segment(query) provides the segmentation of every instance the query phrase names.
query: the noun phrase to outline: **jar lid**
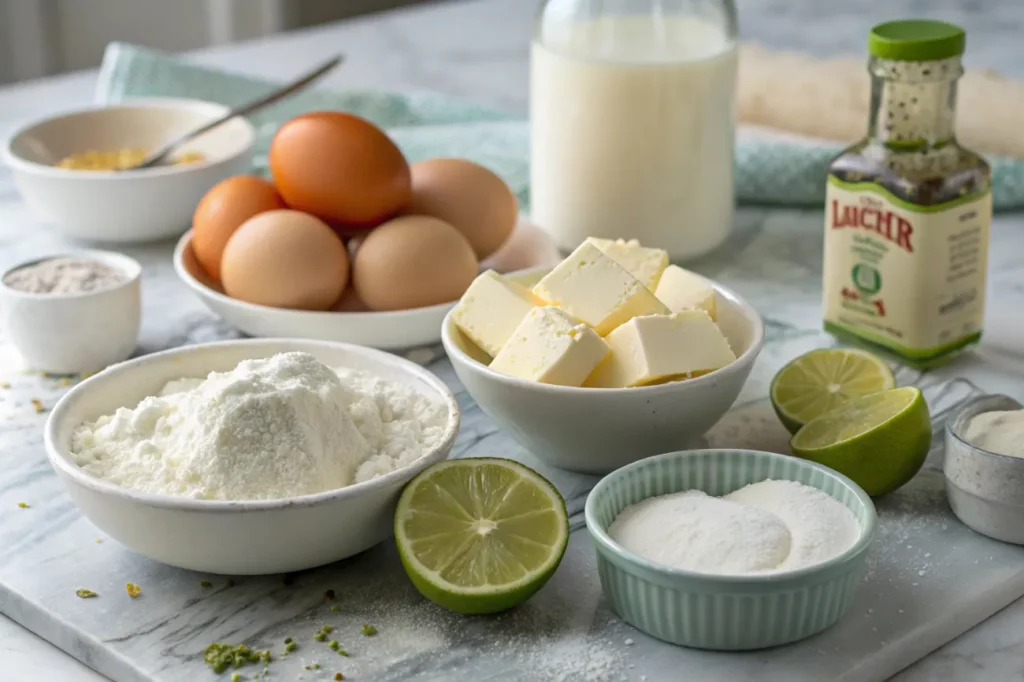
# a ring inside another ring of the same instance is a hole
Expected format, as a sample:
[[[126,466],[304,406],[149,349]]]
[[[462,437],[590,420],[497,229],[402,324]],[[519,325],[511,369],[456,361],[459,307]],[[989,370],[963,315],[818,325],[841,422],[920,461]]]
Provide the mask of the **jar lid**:
[[[870,55],[879,58],[897,61],[929,61],[946,59],[962,55],[965,48],[965,33],[962,28],[949,23],[932,20],[899,20],[879,24],[872,29],[869,35],[868,46]]]

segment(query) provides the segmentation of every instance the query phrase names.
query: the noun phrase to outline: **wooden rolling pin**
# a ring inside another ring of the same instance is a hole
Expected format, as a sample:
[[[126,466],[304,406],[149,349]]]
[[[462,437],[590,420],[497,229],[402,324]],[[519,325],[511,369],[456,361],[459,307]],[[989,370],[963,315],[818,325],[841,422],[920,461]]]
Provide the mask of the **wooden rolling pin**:
[[[751,44],[741,46],[738,94],[738,116],[741,124],[756,125],[828,140],[854,142],[866,134],[869,115],[870,81],[864,58],[847,57],[823,59],[800,53],[775,51]],[[1006,78],[991,70],[968,70],[959,82],[957,112],[957,136],[965,147],[987,155],[1024,158],[1024,135],[1021,131],[1021,120],[1024,115],[1024,83]]]

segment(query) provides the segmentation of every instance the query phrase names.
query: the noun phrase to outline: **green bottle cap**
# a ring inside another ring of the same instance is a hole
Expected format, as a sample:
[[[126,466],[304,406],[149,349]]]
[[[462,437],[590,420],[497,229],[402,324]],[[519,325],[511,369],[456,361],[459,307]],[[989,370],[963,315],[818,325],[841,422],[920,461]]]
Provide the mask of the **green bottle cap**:
[[[944,22],[931,20],[898,20],[880,24],[874,27],[869,35],[868,46],[869,54],[878,58],[899,61],[931,61],[952,58],[963,54],[965,47],[965,32],[958,26]]]

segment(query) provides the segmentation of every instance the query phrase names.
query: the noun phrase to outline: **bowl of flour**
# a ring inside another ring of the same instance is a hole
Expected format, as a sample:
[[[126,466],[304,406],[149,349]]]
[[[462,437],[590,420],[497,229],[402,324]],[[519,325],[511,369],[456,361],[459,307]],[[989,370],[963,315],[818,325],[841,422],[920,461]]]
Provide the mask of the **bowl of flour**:
[[[343,559],[375,545],[390,535],[394,509],[401,488],[419,472],[448,455],[458,431],[460,413],[450,389],[430,372],[397,356],[358,346],[324,341],[265,339],[222,342],[174,349],[115,365],[76,386],[52,409],[44,437],[49,460],[77,506],[95,525],[132,550],[163,563],[200,571],[238,575],[275,573],[301,570]]]
[[[868,495],[848,478],[819,464],[784,455],[746,450],[700,450],[669,453],[645,459],[612,473],[597,484],[586,502],[587,527],[596,549],[602,587],[613,610],[628,623],[660,639],[684,646],[716,650],[750,650],[786,644],[814,635],[838,621],[852,602],[876,529],[875,509]]]

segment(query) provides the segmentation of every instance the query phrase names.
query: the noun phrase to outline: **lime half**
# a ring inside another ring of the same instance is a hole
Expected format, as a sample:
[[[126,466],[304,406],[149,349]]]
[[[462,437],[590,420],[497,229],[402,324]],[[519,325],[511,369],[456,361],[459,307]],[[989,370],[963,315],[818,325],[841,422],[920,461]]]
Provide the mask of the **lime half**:
[[[498,612],[520,604],[542,587],[553,574],[565,552],[569,531],[564,500],[552,484],[531,469],[511,460],[486,458],[439,462],[418,475],[406,486],[399,501],[395,519],[395,538],[403,566],[415,586],[425,597],[456,612],[471,614]]]
[[[857,398],[807,423],[791,438],[790,445],[795,455],[826,465],[844,474],[857,483],[871,496],[884,495],[907,483],[920,469],[929,451],[932,431],[928,407],[920,391],[913,387],[903,387]]]
[[[773,378],[770,391],[772,405],[780,419],[791,433],[795,433],[806,423],[855,398],[894,388],[896,384],[891,368],[881,359],[865,351],[854,349],[820,349],[804,354],[783,367]]]

